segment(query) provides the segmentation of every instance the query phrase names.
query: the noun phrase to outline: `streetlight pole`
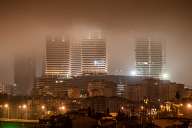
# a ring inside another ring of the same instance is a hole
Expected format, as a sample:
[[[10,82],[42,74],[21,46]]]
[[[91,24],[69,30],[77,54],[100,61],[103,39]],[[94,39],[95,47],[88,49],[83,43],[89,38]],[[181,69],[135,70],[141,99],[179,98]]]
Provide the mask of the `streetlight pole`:
[[[45,115],[45,106],[43,104],[41,107],[42,115],[43,118]]]
[[[7,117],[9,120],[9,106],[10,105],[6,104],[4,106],[7,111]]]
[[[26,121],[28,116],[27,110],[27,106],[24,104],[22,107],[25,112],[26,116]]]
[[[59,106],[60,113],[65,113],[66,107],[65,106],[61,106],[60,108]]]
[[[22,119],[22,106],[20,104],[18,107],[18,119]]]

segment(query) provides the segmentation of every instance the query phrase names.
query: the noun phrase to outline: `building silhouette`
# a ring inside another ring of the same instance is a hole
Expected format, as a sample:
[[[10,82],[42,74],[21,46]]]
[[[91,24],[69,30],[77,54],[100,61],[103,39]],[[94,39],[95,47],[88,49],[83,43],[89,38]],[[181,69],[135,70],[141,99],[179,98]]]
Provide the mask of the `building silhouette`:
[[[14,83],[16,89],[15,93],[18,95],[30,95],[31,91],[33,87],[33,83],[35,78],[36,72],[36,63],[35,58],[34,56],[22,55],[17,55],[16,57],[15,55],[14,64],[14,79],[15,85]]]

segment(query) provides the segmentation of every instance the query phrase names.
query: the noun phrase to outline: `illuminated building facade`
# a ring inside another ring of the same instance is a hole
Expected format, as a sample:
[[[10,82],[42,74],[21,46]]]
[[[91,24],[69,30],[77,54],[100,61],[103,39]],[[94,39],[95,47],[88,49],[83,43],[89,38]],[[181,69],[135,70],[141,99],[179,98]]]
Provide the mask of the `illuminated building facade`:
[[[89,37],[86,39],[82,40],[81,45],[82,64],[82,73],[85,74],[106,74],[107,72],[107,67],[106,50],[106,45],[105,40],[99,35],[101,34],[95,33],[91,33]]]
[[[138,40],[136,43],[136,47],[135,51],[136,55],[136,75],[139,76],[150,77],[157,78],[168,77],[166,73],[165,75],[164,72],[165,58],[163,48],[163,44],[161,41],[146,39],[141,39],[143,40]]]
[[[77,43],[79,42],[75,43],[71,43],[70,46],[70,68],[71,76],[78,76],[82,74],[81,67],[81,43]]]
[[[47,40],[46,48],[46,52],[45,69],[45,75],[54,75],[59,76],[66,77],[70,76],[70,46],[69,41],[67,41],[60,39],[51,39]]]

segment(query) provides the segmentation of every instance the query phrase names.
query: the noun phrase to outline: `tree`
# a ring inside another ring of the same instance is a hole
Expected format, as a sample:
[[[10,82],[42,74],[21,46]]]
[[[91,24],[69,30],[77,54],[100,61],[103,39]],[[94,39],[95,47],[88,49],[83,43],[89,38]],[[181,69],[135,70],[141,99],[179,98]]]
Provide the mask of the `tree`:
[[[178,101],[181,97],[180,93],[181,92],[177,91],[175,97]]]

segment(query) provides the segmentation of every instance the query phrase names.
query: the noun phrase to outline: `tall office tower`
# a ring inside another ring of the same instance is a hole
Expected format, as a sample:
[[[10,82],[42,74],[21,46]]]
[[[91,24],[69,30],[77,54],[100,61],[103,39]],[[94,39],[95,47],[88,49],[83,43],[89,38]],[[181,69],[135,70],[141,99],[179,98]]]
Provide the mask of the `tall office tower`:
[[[160,78],[160,79],[166,75],[163,75],[163,69],[165,62],[165,58],[163,48],[163,43],[161,41],[155,40],[145,39],[141,39],[143,40],[138,40],[136,43],[136,50],[135,48],[136,56],[136,75],[138,76],[151,77],[156,78]]]
[[[70,46],[69,41],[66,41],[62,39],[56,38],[54,39],[48,39],[47,41],[46,48],[46,52],[45,69],[45,75],[52,75],[57,76],[66,77],[70,76]]]
[[[106,74],[107,72],[107,66],[106,49],[106,44],[104,39],[102,38],[100,33],[90,33],[89,37],[83,40],[82,39],[81,46],[82,64],[82,73],[85,74]]]
[[[26,55],[18,55],[15,57],[14,64],[14,80],[16,87],[15,86],[16,90],[16,94],[19,95],[30,95],[32,89],[36,71],[35,64],[36,66],[35,61],[35,57]]]
[[[78,76],[82,74],[81,67],[81,44],[79,43],[71,43],[70,48],[70,68],[71,76]]]

